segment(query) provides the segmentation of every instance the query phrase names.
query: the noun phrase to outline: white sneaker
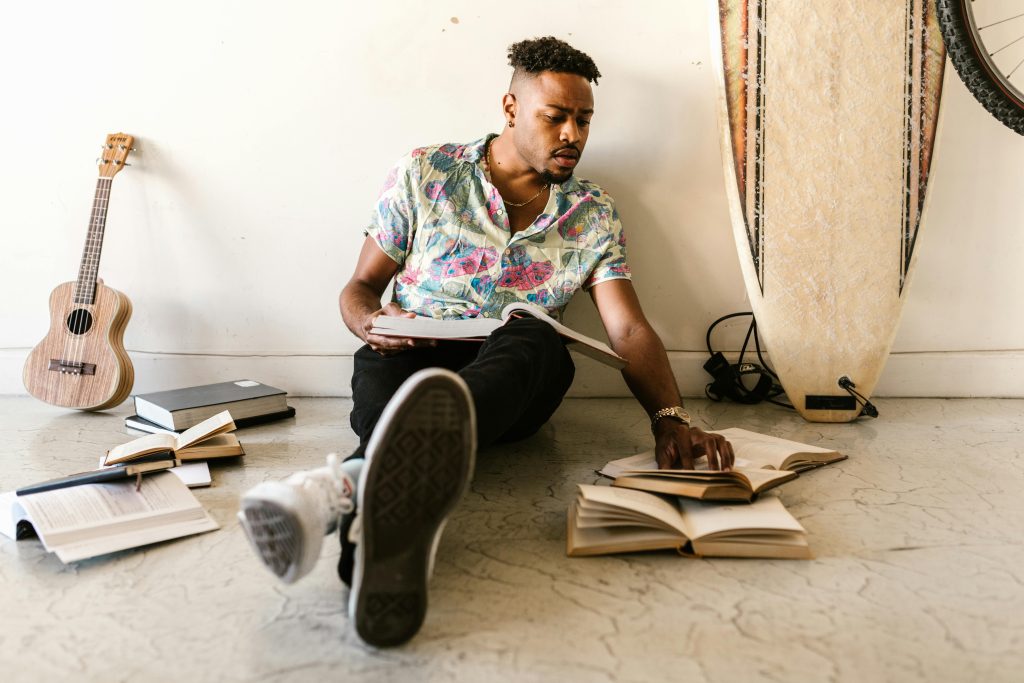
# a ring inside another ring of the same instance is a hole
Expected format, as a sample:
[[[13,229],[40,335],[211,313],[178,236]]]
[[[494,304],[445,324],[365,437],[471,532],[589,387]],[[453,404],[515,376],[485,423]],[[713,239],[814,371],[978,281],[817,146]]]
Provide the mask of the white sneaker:
[[[270,571],[286,583],[293,583],[310,572],[319,558],[323,537],[336,529],[341,515],[353,511],[352,495],[355,490],[355,483],[341,468],[338,456],[334,453],[327,455],[327,466],[293,474],[286,481],[265,482],[255,486],[242,496],[238,518],[255,552]]]
[[[476,422],[472,398],[464,381],[456,373],[434,367],[415,374],[401,386],[383,412],[367,446],[366,461],[359,484],[355,566],[348,610],[360,637],[369,644],[382,647],[398,645],[415,636],[424,620],[427,606],[427,584],[440,535],[447,519],[471,483],[476,451]]]

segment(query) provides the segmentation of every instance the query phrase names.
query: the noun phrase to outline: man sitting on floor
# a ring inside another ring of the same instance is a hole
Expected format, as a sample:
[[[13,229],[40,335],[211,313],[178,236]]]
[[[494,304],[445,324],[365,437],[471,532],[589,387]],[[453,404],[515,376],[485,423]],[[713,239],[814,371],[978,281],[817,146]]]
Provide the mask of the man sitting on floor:
[[[322,537],[341,526],[340,576],[351,586],[349,608],[360,637],[376,646],[397,645],[414,636],[426,613],[428,579],[441,528],[471,481],[476,449],[533,435],[552,416],[572,382],[575,367],[560,337],[549,324],[533,318],[512,319],[482,343],[386,337],[371,333],[377,315],[429,316],[435,318],[499,317],[505,304],[522,300],[544,307],[556,319],[578,289],[589,291],[614,350],[629,361],[622,376],[651,419],[659,466],[692,468],[695,458],[706,455],[712,468],[729,468],[734,457],[727,441],[690,426],[662,343],[646,319],[630,281],[624,234],[612,199],[597,185],[572,175],[587,142],[594,105],[592,86],[601,75],[590,57],[551,36],[513,44],[508,51],[514,77],[502,101],[505,130],[469,144],[449,144],[417,149],[400,161],[387,177],[353,275],[339,297],[342,316],[349,329],[367,343],[354,354],[352,425],[361,445],[342,463],[330,455],[328,466],[258,486],[243,496],[239,517],[258,555],[277,576],[290,583],[308,573],[319,556]],[[381,308],[381,296],[394,279],[394,300]]]

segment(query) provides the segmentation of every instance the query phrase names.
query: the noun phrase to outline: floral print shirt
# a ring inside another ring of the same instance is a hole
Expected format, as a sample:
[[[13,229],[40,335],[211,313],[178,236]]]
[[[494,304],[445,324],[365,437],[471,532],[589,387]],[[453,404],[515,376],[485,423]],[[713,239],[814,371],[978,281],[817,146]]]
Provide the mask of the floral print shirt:
[[[448,144],[416,149],[399,161],[389,174],[366,232],[399,267],[395,280],[394,298],[403,309],[434,318],[501,317],[502,309],[511,302],[528,302],[545,308],[557,320],[575,291],[611,279],[630,279],[625,238],[613,201],[597,184],[573,177],[551,187],[546,207],[529,227],[512,235],[503,200],[487,176],[485,156],[487,145],[495,135],[464,145]]]

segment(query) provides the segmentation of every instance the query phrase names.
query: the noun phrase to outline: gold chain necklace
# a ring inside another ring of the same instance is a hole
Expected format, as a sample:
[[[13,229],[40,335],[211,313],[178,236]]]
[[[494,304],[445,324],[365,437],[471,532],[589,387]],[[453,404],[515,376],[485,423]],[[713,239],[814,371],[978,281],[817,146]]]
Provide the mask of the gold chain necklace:
[[[542,187],[536,194],[526,201],[519,203],[512,202],[503,198],[504,205],[520,208],[525,206],[532,202],[536,199],[549,188],[549,184],[545,183]],[[490,148],[490,140],[486,147],[485,154],[488,171],[491,167]]]

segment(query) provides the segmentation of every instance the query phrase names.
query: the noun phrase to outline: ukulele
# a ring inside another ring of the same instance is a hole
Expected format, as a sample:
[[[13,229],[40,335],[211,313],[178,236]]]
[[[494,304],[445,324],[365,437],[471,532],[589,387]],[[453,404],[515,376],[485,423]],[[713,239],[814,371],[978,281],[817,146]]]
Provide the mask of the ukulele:
[[[134,370],[123,344],[123,335],[132,311],[131,303],[126,295],[106,286],[97,278],[112,179],[126,165],[125,160],[132,149],[133,137],[122,133],[107,135],[99,167],[99,172],[87,236],[76,281],[66,282],[56,287],[49,297],[50,327],[46,336],[31,352],[24,366],[23,379],[26,388],[32,396],[54,405],[85,410],[101,410],[120,404],[130,393],[134,380]]]

